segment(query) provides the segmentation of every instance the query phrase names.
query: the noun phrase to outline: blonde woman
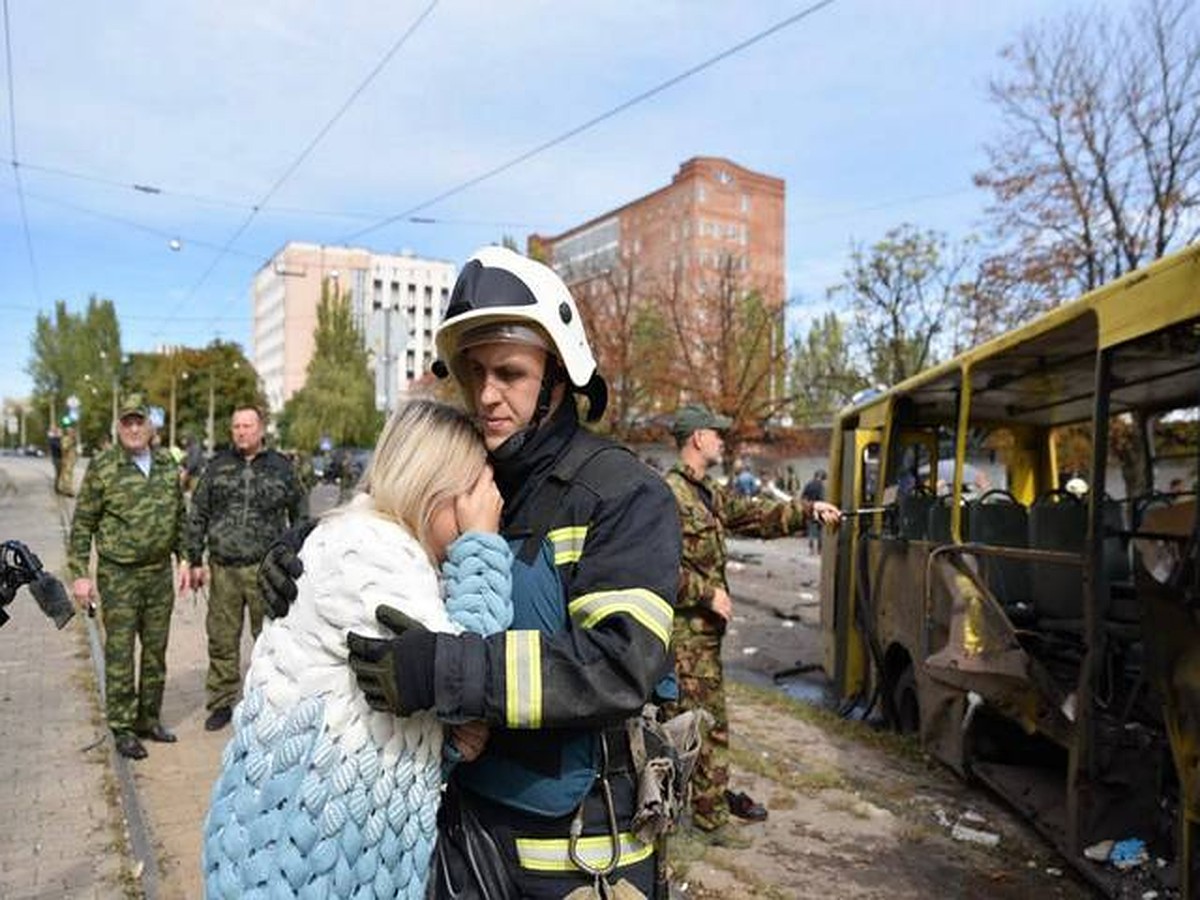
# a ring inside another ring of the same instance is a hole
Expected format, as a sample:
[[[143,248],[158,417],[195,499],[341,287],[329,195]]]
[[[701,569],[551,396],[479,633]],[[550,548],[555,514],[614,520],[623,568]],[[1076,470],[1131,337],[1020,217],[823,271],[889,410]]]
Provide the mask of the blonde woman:
[[[494,633],[511,623],[511,551],[497,532],[502,504],[476,428],[464,414],[440,404],[416,400],[397,411],[387,423],[354,498],[321,520],[303,546],[304,573],[295,605],[287,618],[268,623],[257,641],[204,830],[204,871],[207,897],[423,897],[430,867],[444,755],[442,726],[429,711],[403,717],[370,709],[348,665],[347,632],[387,636],[375,615],[379,606],[391,607],[431,631]],[[456,726],[445,760],[477,757],[487,736],[482,722]]]

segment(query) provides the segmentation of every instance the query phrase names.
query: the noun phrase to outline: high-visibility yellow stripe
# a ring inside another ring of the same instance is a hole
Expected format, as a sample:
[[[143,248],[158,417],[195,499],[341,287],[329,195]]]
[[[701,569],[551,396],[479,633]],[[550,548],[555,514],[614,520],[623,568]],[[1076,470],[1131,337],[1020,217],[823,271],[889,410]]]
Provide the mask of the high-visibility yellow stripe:
[[[610,615],[624,613],[629,615],[659,638],[665,646],[669,646],[673,614],[672,606],[650,590],[639,588],[596,592],[583,595],[570,602],[568,609],[571,617],[578,628],[589,629]]]
[[[554,549],[554,560],[556,565],[562,565],[573,562],[577,562],[581,557],[589,526],[570,526],[553,530],[546,534]]]
[[[506,632],[505,664],[506,668],[506,724],[512,728],[540,729],[542,720],[542,694],[540,633],[535,630],[515,630]]]
[[[551,872],[578,871],[577,867],[570,857],[568,838],[541,839],[533,838],[517,838],[515,842],[520,866],[530,871]],[[611,860],[613,848],[611,836],[580,837],[576,844],[576,853],[587,865],[597,869],[606,868]],[[623,832],[618,835],[619,845],[618,867],[626,867],[647,859],[653,852],[653,844],[642,843],[630,833]]]

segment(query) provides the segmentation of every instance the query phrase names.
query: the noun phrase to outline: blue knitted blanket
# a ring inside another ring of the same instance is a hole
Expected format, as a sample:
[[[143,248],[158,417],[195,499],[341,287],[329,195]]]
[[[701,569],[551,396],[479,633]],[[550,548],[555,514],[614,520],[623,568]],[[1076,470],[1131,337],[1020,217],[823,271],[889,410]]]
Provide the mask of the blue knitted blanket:
[[[369,554],[387,554],[391,547],[363,547],[361,530],[322,524],[305,545],[306,571],[298,601],[286,619],[269,625],[256,646],[244,698],[233,713],[234,734],[224,753],[204,830],[203,863],[207,899],[424,898],[435,839],[443,760],[442,726],[427,712],[402,719],[368,709],[346,664],[345,631],[370,631],[365,605],[372,613],[383,579],[413,569],[408,585],[393,584],[391,589],[415,596],[432,587],[437,608],[392,598],[390,602],[435,629],[495,633],[511,624],[511,551],[497,535],[467,533],[452,544],[442,570],[446,599],[443,610],[435,579],[425,579],[413,547],[405,545],[396,557],[379,565]],[[356,574],[322,586],[318,565],[333,559]]]

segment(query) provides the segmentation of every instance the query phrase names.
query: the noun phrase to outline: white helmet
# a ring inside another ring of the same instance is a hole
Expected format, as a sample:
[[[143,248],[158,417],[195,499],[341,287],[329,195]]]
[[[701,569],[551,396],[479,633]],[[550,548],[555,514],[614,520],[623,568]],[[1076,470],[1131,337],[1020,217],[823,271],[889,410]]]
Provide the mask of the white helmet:
[[[503,341],[540,346],[557,359],[575,391],[589,397],[588,421],[594,421],[602,415],[607,399],[607,386],[599,374],[575,301],[561,278],[549,267],[501,246],[488,246],[474,253],[460,272],[435,338],[439,359],[434,365],[434,373],[443,378],[452,370],[461,383],[462,377],[456,370],[463,351],[479,344]]]

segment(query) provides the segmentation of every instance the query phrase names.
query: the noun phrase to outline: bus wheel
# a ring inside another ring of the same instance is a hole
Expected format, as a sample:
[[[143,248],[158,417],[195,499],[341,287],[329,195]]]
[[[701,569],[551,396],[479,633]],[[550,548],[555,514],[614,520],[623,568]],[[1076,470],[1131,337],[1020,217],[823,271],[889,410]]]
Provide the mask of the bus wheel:
[[[897,677],[892,688],[891,697],[895,720],[892,725],[900,734],[914,734],[920,730],[920,710],[914,670],[911,664],[907,664]]]

